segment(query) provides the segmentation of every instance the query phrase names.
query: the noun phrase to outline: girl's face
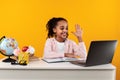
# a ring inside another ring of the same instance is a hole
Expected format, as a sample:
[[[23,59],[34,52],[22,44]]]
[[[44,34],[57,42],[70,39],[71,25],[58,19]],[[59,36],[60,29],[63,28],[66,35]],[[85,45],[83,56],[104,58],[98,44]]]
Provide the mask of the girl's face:
[[[53,32],[54,32],[56,36],[54,37],[59,41],[64,41],[68,36],[68,23],[66,21],[62,20],[56,23],[58,24],[54,27],[56,28],[53,28]]]

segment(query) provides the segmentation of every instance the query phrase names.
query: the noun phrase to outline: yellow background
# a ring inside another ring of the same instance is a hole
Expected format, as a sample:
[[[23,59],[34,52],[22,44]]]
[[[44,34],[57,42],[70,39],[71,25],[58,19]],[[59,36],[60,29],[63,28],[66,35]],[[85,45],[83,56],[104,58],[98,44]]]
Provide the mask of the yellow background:
[[[80,24],[83,29],[84,33],[83,38],[86,44],[88,50],[91,39],[92,40],[102,40],[117,39],[119,42],[120,38],[120,10],[119,12],[120,5],[120,1],[116,0],[0,0],[0,36],[1,38],[4,34],[7,37],[12,37],[16,39],[18,42],[21,49],[22,47],[23,46],[28,45],[32,45],[36,50],[35,55],[39,57],[41,57],[43,54],[44,45],[46,38],[47,34],[45,26],[48,20],[53,17],[63,17],[67,19],[69,24],[69,38],[75,40],[77,43],[77,40],[74,35],[71,34],[71,31],[75,31],[74,26],[76,23]],[[117,80],[119,80],[120,78],[120,68],[120,43],[119,43],[112,62],[117,68]],[[2,58],[3,57],[0,53],[0,57]]]

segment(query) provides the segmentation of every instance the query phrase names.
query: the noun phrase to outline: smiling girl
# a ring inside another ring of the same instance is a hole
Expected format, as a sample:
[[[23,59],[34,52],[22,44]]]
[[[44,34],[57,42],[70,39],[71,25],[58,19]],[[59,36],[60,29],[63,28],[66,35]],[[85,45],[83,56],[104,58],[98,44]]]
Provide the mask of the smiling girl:
[[[74,57],[79,56],[81,58],[86,58],[86,48],[84,43],[82,39],[82,31],[79,25],[77,23],[75,26],[76,32],[72,32],[77,38],[79,42],[77,45],[74,41],[73,41],[69,39],[68,38],[68,23],[66,19],[60,17],[56,18],[55,17],[51,19],[50,19],[46,25],[47,31],[48,31],[48,35],[44,49],[44,58],[56,58],[69,57],[76,58]]]

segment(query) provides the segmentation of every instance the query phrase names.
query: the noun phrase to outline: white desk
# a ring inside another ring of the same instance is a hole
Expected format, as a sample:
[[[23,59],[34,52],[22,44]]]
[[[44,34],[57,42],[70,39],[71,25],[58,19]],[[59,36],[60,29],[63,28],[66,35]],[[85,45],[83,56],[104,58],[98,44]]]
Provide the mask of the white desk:
[[[12,65],[9,63],[2,63],[4,62],[0,61],[0,80],[115,80],[116,78],[116,68],[111,64],[102,65],[89,67],[85,67],[74,65],[68,62],[56,63],[47,63],[41,60],[37,60],[39,61],[32,61],[26,66],[16,65]]]

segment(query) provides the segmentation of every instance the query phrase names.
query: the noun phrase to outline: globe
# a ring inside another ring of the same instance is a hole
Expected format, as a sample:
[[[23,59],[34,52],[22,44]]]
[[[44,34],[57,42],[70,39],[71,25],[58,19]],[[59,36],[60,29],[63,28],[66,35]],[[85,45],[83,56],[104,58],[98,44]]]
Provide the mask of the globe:
[[[0,40],[0,52],[4,55],[9,57],[9,59],[6,59],[8,60],[4,62],[9,62],[11,60],[10,57],[10,56],[14,56],[13,55],[14,48],[15,50],[18,46],[18,44],[16,40],[12,38],[6,38],[4,35]]]

